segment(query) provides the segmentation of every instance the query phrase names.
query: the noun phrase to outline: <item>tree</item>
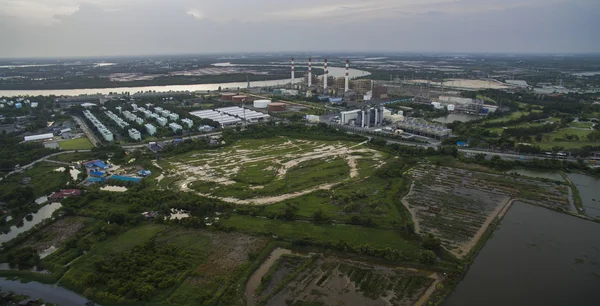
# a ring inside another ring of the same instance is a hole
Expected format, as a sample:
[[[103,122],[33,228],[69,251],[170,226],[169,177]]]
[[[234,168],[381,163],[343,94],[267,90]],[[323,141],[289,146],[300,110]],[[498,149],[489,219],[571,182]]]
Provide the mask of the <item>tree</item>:
[[[321,223],[326,223],[329,219],[325,214],[321,208],[320,208],[316,210],[315,210],[312,216],[313,217],[313,221],[318,224]]]
[[[436,263],[437,261],[437,257],[433,251],[429,250],[426,250],[422,252],[421,251],[420,262],[427,265],[432,265]]]
[[[424,238],[422,242],[423,247],[426,249],[436,252],[440,250],[441,248],[441,243],[440,239],[435,237],[433,234],[429,233]]]

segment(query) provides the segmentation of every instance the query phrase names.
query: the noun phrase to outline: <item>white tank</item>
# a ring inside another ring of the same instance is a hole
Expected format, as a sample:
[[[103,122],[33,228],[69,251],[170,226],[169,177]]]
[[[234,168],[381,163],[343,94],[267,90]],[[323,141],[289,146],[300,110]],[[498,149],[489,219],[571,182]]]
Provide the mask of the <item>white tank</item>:
[[[451,104],[447,105],[447,110],[449,111],[453,111],[455,110],[455,106],[454,104]]]
[[[255,100],[253,103],[254,108],[259,108],[263,109],[268,107],[268,106],[271,102],[271,100]]]

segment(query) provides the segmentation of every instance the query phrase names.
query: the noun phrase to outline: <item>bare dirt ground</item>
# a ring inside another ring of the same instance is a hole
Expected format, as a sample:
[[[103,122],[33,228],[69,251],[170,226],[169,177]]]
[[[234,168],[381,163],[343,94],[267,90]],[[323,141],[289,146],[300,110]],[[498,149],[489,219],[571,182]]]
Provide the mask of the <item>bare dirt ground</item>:
[[[265,171],[276,171],[275,180],[282,180],[290,170],[304,162],[315,160],[332,160],[336,158],[342,158],[347,161],[350,171],[349,178],[355,178],[359,176],[357,160],[362,159],[375,160],[379,162],[378,167],[384,163],[382,154],[378,151],[363,147],[364,143],[349,146],[341,142],[323,142],[291,139],[281,143],[263,145],[257,148],[245,149],[245,145],[237,145],[226,151],[193,154],[190,159],[185,161],[169,161],[169,167],[173,169],[164,173],[164,178],[171,177],[184,178],[177,184],[182,191],[189,191],[189,185],[197,181],[210,182],[225,186],[235,184],[235,178],[243,167],[254,167],[258,165],[270,165],[264,168]],[[317,190],[329,189],[335,185],[330,183],[316,186],[301,191],[274,196],[249,199],[240,199],[228,197],[217,197],[205,192],[198,194],[215,198],[232,203],[262,205],[274,203],[304,195]],[[249,189],[261,189],[265,186],[248,186]]]

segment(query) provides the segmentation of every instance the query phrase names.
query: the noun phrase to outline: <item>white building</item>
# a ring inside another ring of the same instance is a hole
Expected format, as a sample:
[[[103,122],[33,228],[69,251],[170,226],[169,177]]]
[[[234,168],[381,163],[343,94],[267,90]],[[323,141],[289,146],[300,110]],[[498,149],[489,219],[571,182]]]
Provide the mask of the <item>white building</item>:
[[[169,126],[173,132],[177,132],[178,130],[182,130],[182,126],[176,123],[170,123]]]
[[[137,111],[138,109],[138,108],[137,104],[133,103],[134,104],[131,104],[133,111]]]
[[[163,111],[164,109],[160,107],[155,107],[154,110],[156,113],[159,113]]]
[[[134,129],[129,129],[129,131],[128,132],[130,137],[135,140],[141,140],[141,134],[138,130]]]
[[[162,117],[157,117],[159,118],[156,118],[157,123],[161,126],[165,126],[167,125],[168,121],[166,118]]]
[[[38,102],[31,102],[31,108],[37,108],[39,104]]]
[[[158,113],[164,117],[169,117],[171,113],[169,113],[171,112],[167,110],[163,110],[160,112],[156,112]]]
[[[26,142],[30,141],[45,140],[53,138],[55,136],[51,133],[46,133],[48,134],[44,134],[27,136],[24,137],[24,141]]]
[[[188,129],[193,127],[194,122],[191,120],[186,118],[181,120],[181,121],[186,125]]]
[[[147,131],[149,135],[153,135],[156,134],[156,127],[151,124],[150,125],[149,123],[145,125],[146,131]]]
[[[179,115],[174,113],[169,114],[168,116],[171,121],[175,121],[179,119]]]
[[[141,118],[137,117],[135,120],[137,124],[141,125],[144,124],[144,120]]]

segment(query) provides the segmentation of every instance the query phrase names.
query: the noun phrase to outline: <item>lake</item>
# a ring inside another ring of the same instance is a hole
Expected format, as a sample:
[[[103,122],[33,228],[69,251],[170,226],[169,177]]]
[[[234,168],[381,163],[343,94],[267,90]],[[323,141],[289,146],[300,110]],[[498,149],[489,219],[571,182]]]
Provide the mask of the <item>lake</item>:
[[[571,173],[567,176],[575,185],[579,191],[580,197],[583,205],[585,209],[588,216],[596,218],[600,218],[600,179],[595,178],[590,176],[576,173]]]
[[[62,207],[60,203],[52,203],[39,208],[38,212],[34,213],[31,221],[27,221],[26,219],[23,219],[23,226],[19,227],[13,225],[8,233],[0,235],[0,244],[9,241],[14,238],[19,234],[27,231],[44,220],[50,218],[53,212]]]
[[[45,302],[54,303],[63,306],[80,306],[85,305],[87,299],[75,293],[63,288],[53,285],[42,284],[37,282],[32,282],[22,283],[18,281],[6,280],[8,279],[0,277],[0,287],[5,292],[12,291],[18,294],[26,295],[34,299],[42,298]]]
[[[467,274],[443,305],[447,306],[481,305],[494,306],[518,305],[537,306],[560,305],[595,306],[600,305],[600,295],[596,291],[600,286],[600,224],[570,216],[539,207],[515,202],[502,221],[499,227],[481,251],[471,266]]]
[[[469,121],[476,120],[482,118],[481,116],[459,113],[452,113],[445,116],[436,118],[431,121],[447,124],[445,123],[451,123],[455,121],[467,122]]]
[[[221,87],[222,89],[229,88],[247,88],[247,82],[230,82],[228,83],[196,84],[186,85],[174,85],[152,86],[104,88],[63,89],[49,90],[0,90],[0,96],[22,96],[26,95],[35,96],[40,95],[73,96],[85,94],[107,94],[111,92],[127,92],[134,93],[142,91],[146,92],[149,91],[163,92],[172,91],[214,91]],[[260,81],[251,82],[251,87],[260,87],[284,85],[290,82],[290,79],[284,79],[280,80]],[[345,75],[345,68],[337,67],[328,67],[330,76],[341,77]],[[349,69],[349,75],[351,78],[370,75],[366,71],[355,69]],[[304,80],[300,78],[296,78],[294,83],[300,83]]]

